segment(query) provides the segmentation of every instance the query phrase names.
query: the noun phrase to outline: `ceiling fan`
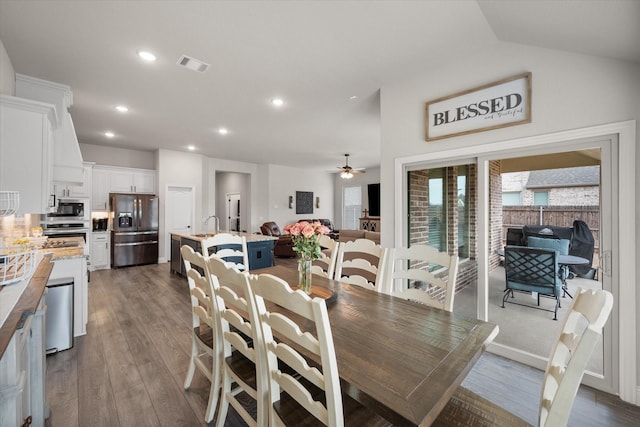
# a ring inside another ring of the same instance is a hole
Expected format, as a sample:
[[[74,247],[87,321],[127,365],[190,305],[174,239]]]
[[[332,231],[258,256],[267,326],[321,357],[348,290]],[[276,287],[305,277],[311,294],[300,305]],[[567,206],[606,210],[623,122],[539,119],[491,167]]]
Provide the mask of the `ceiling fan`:
[[[345,154],[345,156],[346,162],[344,166],[340,167],[337,168],[341,169],[340,177],[344,179],[348,179],[352,178],[354,174],[363,173],[365,173],[365,170],[361,168],[359,169],[354,169],[348,164],[349,154]]]

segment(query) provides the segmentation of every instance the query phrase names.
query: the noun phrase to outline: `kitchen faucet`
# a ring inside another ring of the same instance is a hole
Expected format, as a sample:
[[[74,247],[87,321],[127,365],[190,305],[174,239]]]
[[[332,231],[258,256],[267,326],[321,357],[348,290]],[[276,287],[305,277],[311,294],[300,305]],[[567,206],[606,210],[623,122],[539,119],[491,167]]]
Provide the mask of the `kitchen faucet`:
[[[205,220],[204,225],[207,226],[210,219],[215,219],[215,231],[217,232],[221,231],[219,229],[219,218],[215,215],[211,215]]]

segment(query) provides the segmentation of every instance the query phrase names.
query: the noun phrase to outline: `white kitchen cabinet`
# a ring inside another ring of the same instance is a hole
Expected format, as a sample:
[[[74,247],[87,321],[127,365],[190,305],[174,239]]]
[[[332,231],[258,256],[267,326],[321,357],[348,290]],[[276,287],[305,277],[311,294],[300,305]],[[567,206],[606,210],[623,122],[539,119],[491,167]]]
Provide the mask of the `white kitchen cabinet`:
[[[20,191],[20,203],[17,215],[28,213],[42,213],[47,212],[49,205],[49,196],[52,190],[53,146],[53,132],[56,121],[56,114],[54,106],[50,104],[4,95],[0,95],[0,190]]]
[[[21,328],[16,330],[7,347],[0,361],[0,426],[22,426],[30,418],[32,426],[44,426],[46,409],[45,394],[46,365],[45,354],[45,319],[44,298],[42,298],[35,312],[27,317],[24,321]]]
[[[155,171],[149,171],[126,169],[112,169],[110,173],[111,174],[110,185],[110,192],[133,193],[155,193]]]
[[[109,205],[109,193],[155,193],[155,188],[156,172],[153,170],[117,167],[97,165],[93,167],[92,176],[93,185],[92,198],[92,210],[107,210]]]
[[[108,209],[110,184],[110,175],[109,171],[95,166],[92,173],[92,210],[105,211]]]
[[[92,194],[92,167],[89,163],[83,166],[83,180],[82,184],[67,183],[61,182],[54,182],[55,193],[57,198],[89,198]]]
[[[92,232],[91,251],[91,262],[92,270],[108,269],[110,265],[110,236],[108,232]]]
[[[54,265],[49,280],[73,277],[74,281],[74,337],[85,335],[88,318],[88,287],[87,262],[84,256],[78,256],[78,257],[59,259],[54,260]]]

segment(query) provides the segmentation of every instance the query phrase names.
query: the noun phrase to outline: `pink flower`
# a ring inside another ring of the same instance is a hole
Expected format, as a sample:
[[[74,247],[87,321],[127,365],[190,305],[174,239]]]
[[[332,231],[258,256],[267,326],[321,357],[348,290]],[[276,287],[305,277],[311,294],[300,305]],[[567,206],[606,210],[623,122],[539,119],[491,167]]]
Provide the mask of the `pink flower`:
[[[289,228],[288,232],[294,236],[296,236],[300,235],[301,229],[300,223],[296,223],[286,227],[290,227]]]
[[[311,238],[315,233],[315,231],[313,225],[312,225],[307,222],[302,222],[301,225],[304,224],[301,229],[302,235],[306,238]]]
[[[319,225],[316,229],[316,233],[321,235],[325,235],[329,233],[330,231],[330,230],[327,226],[321,225]]]

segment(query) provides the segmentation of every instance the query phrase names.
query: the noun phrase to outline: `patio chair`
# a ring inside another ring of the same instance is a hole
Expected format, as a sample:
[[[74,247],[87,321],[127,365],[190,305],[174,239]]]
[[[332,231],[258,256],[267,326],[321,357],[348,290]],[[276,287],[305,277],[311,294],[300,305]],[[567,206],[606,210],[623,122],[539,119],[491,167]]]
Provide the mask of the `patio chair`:
[[[502,307],[505,308],[504,302],[508,302],[529,307],[531,306],[513,301],[506,301],[510,298],[515,298],[514,291],[530,293],[537,292],[537,306],[532,308],[540,308],[540,295],[555,298],[554,320],[557,320],[557,311],[560,307],[560,298],[562,291],[563,283],[559,273],[559,268],[557,260],[558,252],[553,250],[520,246],[507,246],[505,248],[505,286]]]
[[[542,427],[563,426],[567,425],[573,403],[582,379],[586,366],[595,347],[601,338],[603,328],[610,314],[613,304],[613,294],[604,290],[585,290],[579,289],[548,361],[543,380],[540,407],[538,415],[538,426]],[[529,426],[526,422],[486,399],[460,386],[433,424],[434,427],[469,426],[473,425],[492,426]]]

